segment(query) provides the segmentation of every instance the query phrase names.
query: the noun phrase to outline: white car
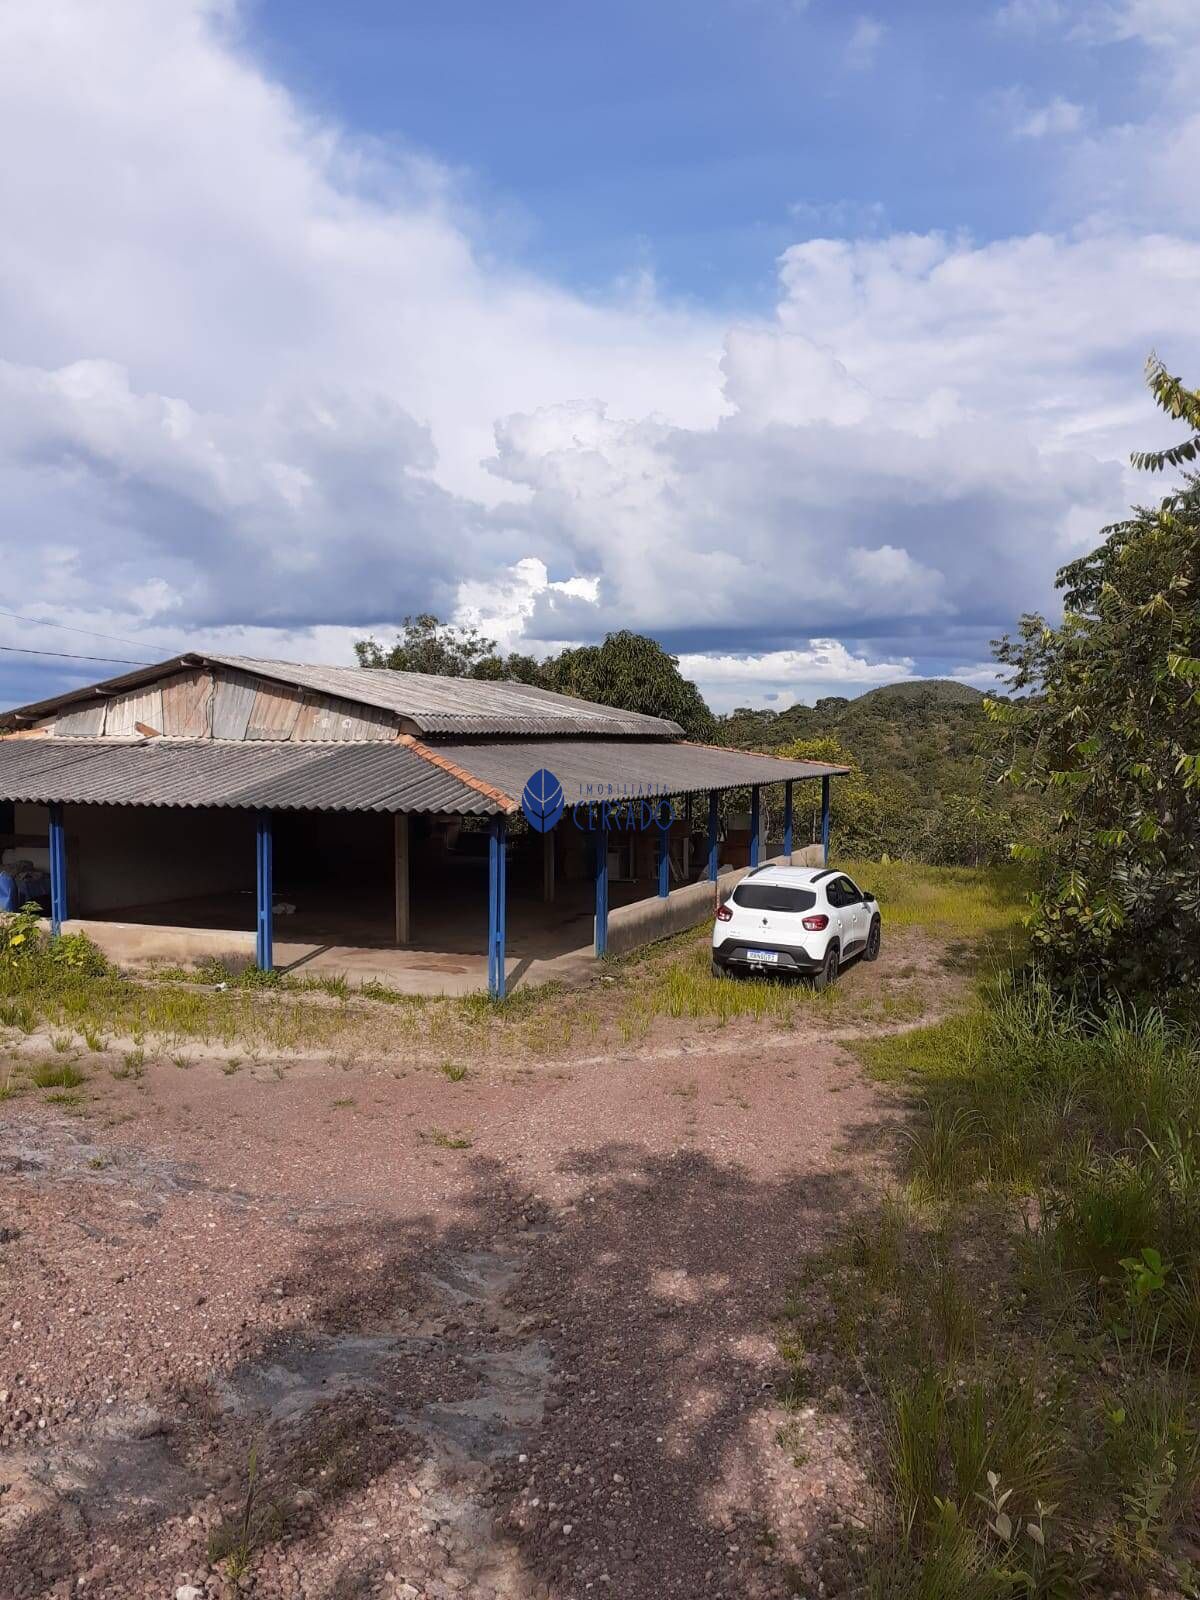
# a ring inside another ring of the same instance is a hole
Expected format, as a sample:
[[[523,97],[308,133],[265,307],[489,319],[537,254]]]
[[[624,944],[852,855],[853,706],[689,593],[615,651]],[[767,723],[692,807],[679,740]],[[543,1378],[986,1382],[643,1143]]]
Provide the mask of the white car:
[[[762,975],[771,972],[811,975],[816,987],[822,990],[835,980],[842,961],[859,954],[874,962],[881,949],[881,918],[877,900],[837,869],[766,865],[751,872],[738,883],[728,900],[718,908],[712,934],[712,971],[719,978],[734,972]]]

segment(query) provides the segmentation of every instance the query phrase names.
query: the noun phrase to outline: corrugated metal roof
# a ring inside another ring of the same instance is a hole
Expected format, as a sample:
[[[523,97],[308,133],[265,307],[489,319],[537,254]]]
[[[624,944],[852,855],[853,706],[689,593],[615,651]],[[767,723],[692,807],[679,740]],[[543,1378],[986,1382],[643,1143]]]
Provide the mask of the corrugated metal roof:
[[[0,799],[37,803],[54,801],[138,806],[267,808],[285,810],[341,810],[489,815],[505,810],[503,795],[518,800],[529,777],[540,768],[550,768],[562,783],[567,801],[658,791],[674,794],[842,774],[844,768],[676,741],[564,739],[428,742],[429,758],[407,743],[290,744],[265,742],[22,738],[0,740]],[[500,793],[488,794],[472,786],[471,779]]]
[[[529,778],[537,769],[549,768],[562,783],[567,801],[600,797],[599,789],[610,784],[623,793],[648,787],[674,793],[843,775],[847,768],[683,742],[553,739],[488,741],[430,741],[430,747],[469,773],[517,798]]]
[[[673,722],[569,697],[524,684],[355,667],[312,665],[229,656],[209,656],[204,659],[392,711],[410,720],[424,733],[583,733],[669,736],[683,731]]]
[[[499,803],[404,745],[375,743],[308,745],[159,740],[131,743],[108,740],[65,740],[33,738],[0,740],[0,798],[37,804],[53,801],[137,806],[266,808],[288,810],[418,811],[486,815],[502,810]]]
[[[632,736],[669,738],[683,733],[675,722],[561,695],[525,684],[341,666],[318,665],[224,655],[193,653],[1,714],[0,725],[35,719],[72,704],[91,702],[98,693],[108,695],[128,691],[189,666],[214,664],[392,712],[422,733]]]

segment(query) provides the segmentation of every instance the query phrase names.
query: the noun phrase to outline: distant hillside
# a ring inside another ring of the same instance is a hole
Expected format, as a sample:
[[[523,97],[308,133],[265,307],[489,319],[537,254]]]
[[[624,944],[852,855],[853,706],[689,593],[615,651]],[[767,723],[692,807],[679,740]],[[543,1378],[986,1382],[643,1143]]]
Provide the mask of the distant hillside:
[[[834,737],[856,757],[869,777],[894,773],[915,779],[914,766],[969,761],[984,723],[982,692],[953,680],[904,681],[871,690],[856,698],[825,697],[811,707],[795,706],[781,712],[743,709],[721,719],[718,735],[720,742],[738,747],[768,749],[799,739]]]
[[[919,704],[969,704],[977,707],[984,696],[983,692],[969,685],[950,679],[929,679],[925,680],[904,680],[867,691],[856,700],[847,703],[860,705],[864,702],[892,701]]]
[[[719,720],[716,742],[736,747],[769,750],[797,741],[830,740],[856,760],[878,805],[878,844],[892,852],[922,855],[929,859],[953,859],[958,845],[945,836],[959,827],[952,822],[968,804],[984,799],[988,808],[1006,803],[985,781],[977,758],[986,722],[981,691],[951,680],[917,680],[885,685],[853,699],[827,696],[811,707],[795,706],[779,713],[743,708]]]

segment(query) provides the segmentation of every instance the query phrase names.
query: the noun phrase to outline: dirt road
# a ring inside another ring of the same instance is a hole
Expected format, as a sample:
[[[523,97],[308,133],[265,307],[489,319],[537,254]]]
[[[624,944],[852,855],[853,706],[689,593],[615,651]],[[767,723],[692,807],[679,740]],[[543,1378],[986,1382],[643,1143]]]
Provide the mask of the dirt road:
[[[0,1106],[0,1596],[154,1597],[244,1593],[326,1600],[360,1595],[504,1597],[769,1597],[837,1592],[843,1522],[866,1467],[826,1422],[782,1409],[772,1319],[798,1266],[877,1177],[895,1133],[896,1110],[840,1045],[814,1031],[764,1043],[751,1027],[716,1035],[692,1023],[671,1048],[524,1072],[476,1065],[458,1082],[433,1069],[222,1072],[215,1064],[151,1064],[139,1081],[95,1074],[83,1107],[23,1097]]]

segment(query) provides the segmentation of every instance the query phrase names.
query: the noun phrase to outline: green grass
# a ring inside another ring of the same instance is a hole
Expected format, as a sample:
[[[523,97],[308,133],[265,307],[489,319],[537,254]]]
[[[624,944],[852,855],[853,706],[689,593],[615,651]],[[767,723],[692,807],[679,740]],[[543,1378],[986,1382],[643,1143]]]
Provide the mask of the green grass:
[[[758,1022],[786,1030],[812,1016],[825,1022],[890,1024],[919,1016],[926,1003],[918,985],[896,976],[865,999],[846,984],[818,996],[806,982],[714,979],[709,969],[707,930],[702,928],[600,966],[602,982],[574,989],[558,982],[521,987],[498,1004],[482,993],[456,998],[409,996],[373,981],[355,986],[342,976],[306,977],[209,964],[198,970],[159,966],[137,978],[114,970],[86,942],[72,944],[62,960],[47,951],[0,967],[0,1024],[52,1031],[57,1039],[81,1038],[94,1051],[150,1040],[171,1059],[190,1057],[183,1045],[207,1044],[216,1053],[266,1057],[308,1052],[341,1055],[402,1053],[434,1063],[512,1058],[555,1059],[580,1046],[601,1049],[638,1041],[656,1024]],[[924,921],[970,946],[981,939],[1002,937],[1016,925],[1020,883],[1012,874],[885,864],[846,864],[882,897],[886,929],[900,931]]]
[[[868,1595],[945,1598],[1144,1593],[1157,1583],[1171,1593],[1196,1593],[1188,1551],[1179,1536],[1200,1489],[1200,1039],[1154,1010],[1087,1012],[1033,983],[993,977],[981,984],[974,1007],[933,1027],[856,1043],[873,1074],[912,1091],[915,1112],[906,1132],[906,1190],[848,1223],[844,1240],[812,1268],[791,1302],[779,1347],[794,1369],[788,1385],[819,1392],[822,1374],[862,1389],[886,1444],[879,1483],[884,1513],[858,1575]]]
[[[86,1082],[86,1075],[71,1064],[48,1059],[38,1063],[29,1070],[30,1081],[38,1088],[71,1090]]]
[[[0,1102],[16,1097],[28,1087],[25,1077],[16,1064],[10,1062],[0,1080]]]
[[[1028,881],[1017,867],[978,869],[928,866],[916,863],[892,861],[882,863],[850,860],[835,863],[879,900],[885,930],[917,927],[945,936],[984,937],[1016,933],[1028,898]]]
[[[857,1572],[863,1592],[882,1600],[949,1600],[1145,1592],[1156,1583],[1172,1593],[1200,1592],[1179,1534],[1200,1491],[1200,1039],[1155,1011],[1087,1011],[1005,974],[1002,959],[1019,951],[1020,880],[889,866],[850,868],[881,896],[886,926],[926,926],[950,938],[968,935],[997,958],[968,1009],[933,1026],[858,1040],[853,1046],[875,1078],[911,1090],[914,1106],[904,1152],[906,1190],[848,1223],[843,1241],[802,1280],[780,1332],[790,1388],[820,1394],[823,1378],[858,1387],[885,1445],[878,1481],[883,1512]]]
[[[36,1013],[29,1003],[21,999],[0,999],[0,1026],[15,1028],[27,1035],[33,1031],[37,1023]]]
[[[441,1149],[459,1151],[472,1148],[473,1142],[470,1136],[464,1133],[453,1133],[436,1128],[419,1131],[418,1136],[422,1142],[427,1142]]]

